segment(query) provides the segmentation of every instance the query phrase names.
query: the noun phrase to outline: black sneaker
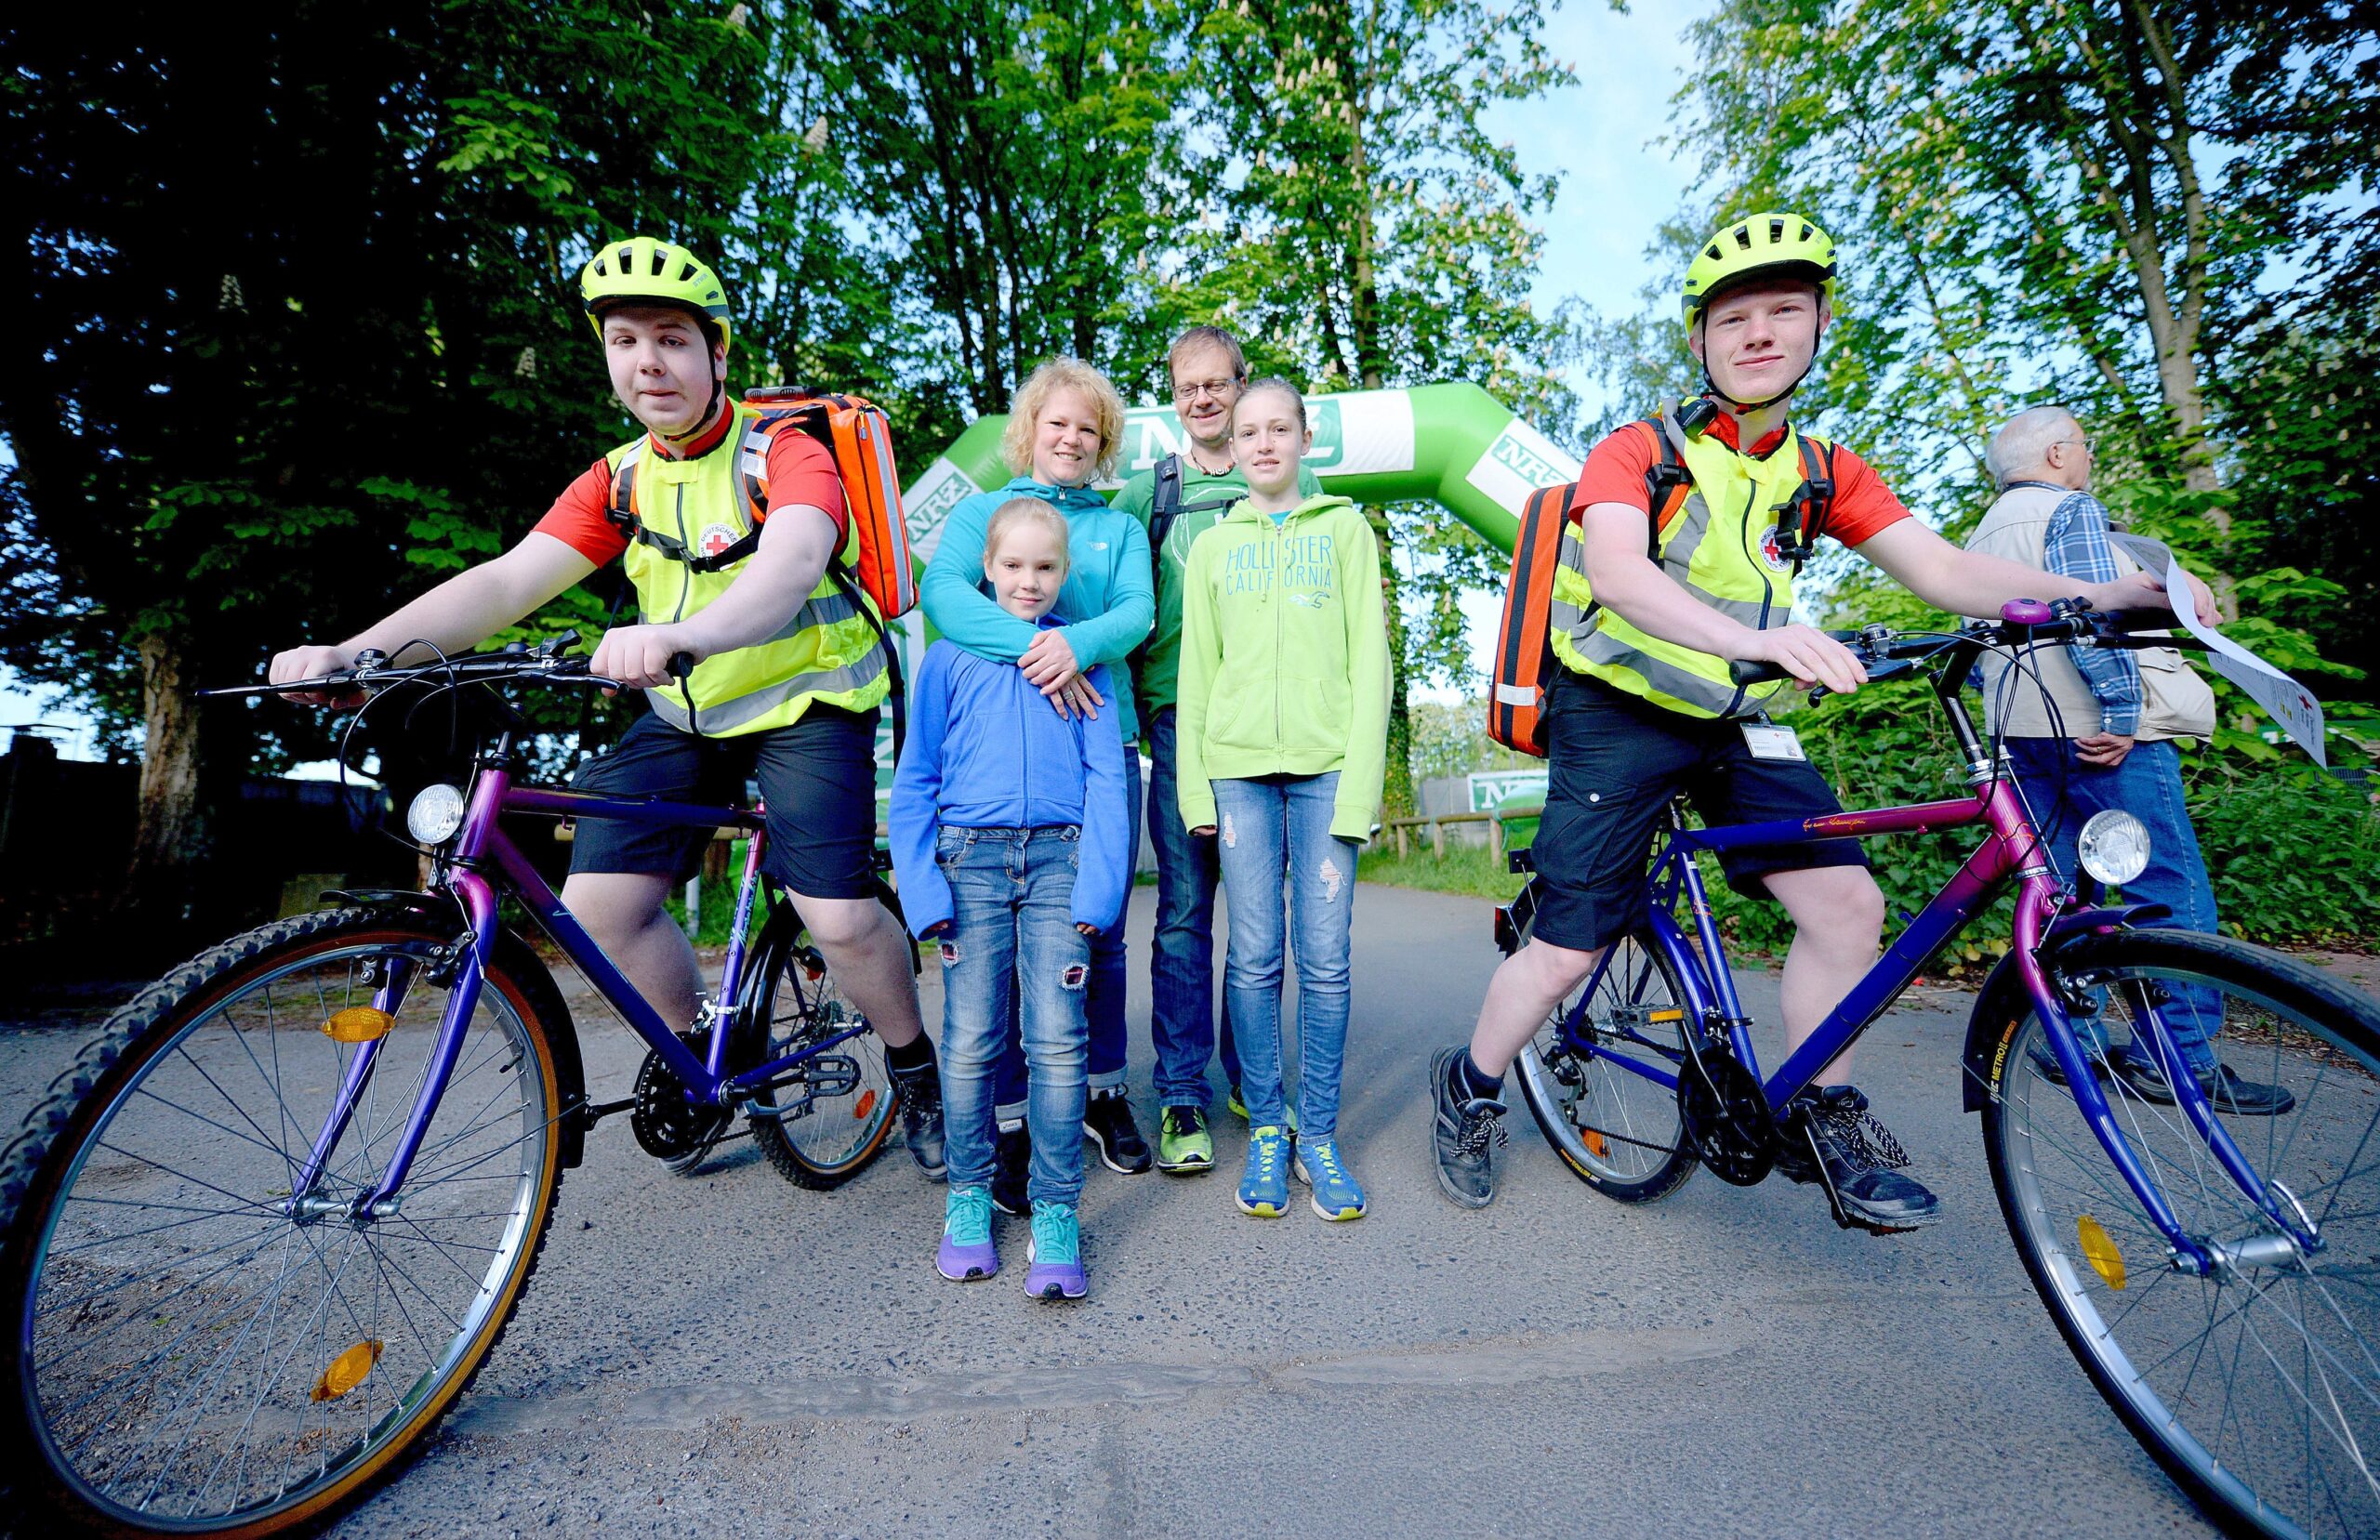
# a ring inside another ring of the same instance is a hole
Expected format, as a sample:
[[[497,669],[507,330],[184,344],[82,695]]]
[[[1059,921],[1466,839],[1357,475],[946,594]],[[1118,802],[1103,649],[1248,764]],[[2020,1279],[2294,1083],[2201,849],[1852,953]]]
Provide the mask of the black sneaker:
[[[898,1092],[905,1141],[921,1171],[931,1180],[938,1181],[945,1179],[945,1119],[937,1070],[932,1066],[911,1073],[897,1070],[891,1072]]]
[[[2049,1083],[2063,1087],[2069,1084],[2063,1069],[2047,1042],[2037,1037],[2029,1047],[2028,1057],[2035,1069]],[[2093,1053],[2085,1045],[2085,1058],[2092,1067],[2095,1078],[2104,1081],[2109,1075],[2107,1056]]]
[[[1493,1157],[1489,1140],[1501,1146],[1507,1137],[1496,1122],[1508,1110],[1498,1099],[1463,1096],[1456,1083],[1464,1048],[1459,1046],[1442,1050],[1434,1060],[1431,1073],[1435,1107],[1434,1143],[1436,1171],[1441,1187],[1451,1200],[1468,1208],[1485,1207],[1493,1199]]]
[[[1777,1169],[1796,1182],[1822,1181],[1835,1205],[1839,1222],[1888,1231],[1920,1228],[1940,1218],[1938,1198],[1922,1184],[1899,1173],[1910,1160],[1896,1139],[1868,1112],[1868,1099],[1852,1086],[1807,1088],[1788,1104]]]
[[[2292,1111],[2295,1103],[2294,1095],[2284,1086],[2243,1080],[2228,1064],[2218,1063],[2215,1070],[2198,1072],[2199,1084],[2218,1112],[2241,1116],[2276,1116]],[[2172,1105],[2176,1099],[2150,1053],[2128,1051],[2109,1056],[2115,1072],[2127,1086],[2145,1100],[2159,1105]]]
[[[1021,1125],[1015,1129],[998,1132],[995,1172],[990,1186],[992,1201],[1003,1213],[1019,1218],[1030,1217],[1031,1209],[1028,1194],[1031,1145],[1029,1130]]]
[[[1099,1146],[1102,1163],[1111,1170],[1127,1175],[1144,1174],[1151,1168],[1154,1156],[1133,1120],[1127,1095],[1121,1088],[1093,1093],[1087,1099],[1083,1130]]]

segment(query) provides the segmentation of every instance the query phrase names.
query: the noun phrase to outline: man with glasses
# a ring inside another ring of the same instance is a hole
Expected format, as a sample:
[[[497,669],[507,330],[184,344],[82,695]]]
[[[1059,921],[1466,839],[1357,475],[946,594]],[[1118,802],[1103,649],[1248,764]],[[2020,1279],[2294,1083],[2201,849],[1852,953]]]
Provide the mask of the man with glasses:
[[[2214,695],[2174,649],[2036,649],[2021,665],[1987,653],[1982,677],[1988,725],[2001,738],[2062,871],[2075,874],[2081,823],[2101,809],[2121,809],[2141,819],[2150,836],[2149,865],[2124,891],[2127,901],[2165,905],[2170,915],[2135,923],[2215,933],[2219,920],[2211,884],[2186,808],[2177,744],[2213,731]],[[2109,513],[2090,492],[2095,461],[2089,438],[2070,412],[2054,404],[2019,412],[1993,436],[1986,465],[2001,490],[1967,546],[2077,583],[2108,583],[2138,570],[2111,541]],[[2220,1028],[2220,1001],[2213,993],[2176,985],[2174,991],[2189,1008],[2167,1013],[2180,1050],[2220,1111],[2239,1115],[2272,1115],[2290,1111],[2294,1099],[2285,1087],[2245,1081],[2217,1059],[2209,1038]],[[2114,1074],[2147,1100],[2168,1105],[2175,1099],[2152,1056],[2132,1046],[2109,1046],[2099,1016],[2077,1020],[2097,1075]],[[2036,1063],[2052,1080],[2064,1080],[2055,1061],[2036,1050]]]
[[[1158,904],[1152,956],[1152,1035],[1157,1061],[1157,1086],[1162,1107],[1157,1165],[1170,1174],[1192,1174],[1212,1168],[1213,1146],[1207,1124],[1206,1065],[1216,1048],[1213,927],[1218,868],[1213,841],[1193,839],[1177,813],[1175,709],[1186,559],[1192,543],[1249,492],[1231,448],[1231,412],[1248,380],[1244,353],[1236,336],[1223,328],[1203,324],[1186,329],[1170,347],[1168,361],[1173,404],[1188,446],[1126,482],[1114,504],[1147,524],[1157,566],[1157,620],[1136,663],[1135,685],[1151,767],[1148,823],[1158,874]],[[1245,1117],[1228,1020],[1220,1037],[1233,1110]],[[1308,496],[1322,490],[1311,472],[1302,470],[1300,491]]]

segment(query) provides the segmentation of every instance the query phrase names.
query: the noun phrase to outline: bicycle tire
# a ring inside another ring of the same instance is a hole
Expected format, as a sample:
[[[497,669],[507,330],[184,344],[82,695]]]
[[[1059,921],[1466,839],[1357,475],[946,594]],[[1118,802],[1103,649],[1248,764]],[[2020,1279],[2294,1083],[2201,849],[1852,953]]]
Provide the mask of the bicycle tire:
[[[2300,1251],[2228,1180],[2188,1119],[2109,1069],[2096,1068],[2119,1126],[2193,1241],[2281,1247],[2283,1255],[2249,1253],[2203,1278],[2183,1271],[2082,1121],[2073,1099],[2035,1057],[2044,1028],[2022,997],[2000,1031],[1982,1125],[1995,1191],[2026,1270],[2077,1362],[2137,1441],[2208,1517],[2232,1534],[2380,1533],[2380,1494],[2368,1452],[2380,1451],[2380,1004],[2297,961],[2224,937],[2142,929],[2083,939],[2056,952],[2051,964],[2071,992],[2101,990],[2122,1025],[2156,1002],[2163,1016],[2202,1008],[2221,1022],[2217,1053],[2245,1077],[2285,1086],[2297,1099],[2284,1115],[2219,1117],[2260,1177],[2294,1193],[2320,1229],[2321,1250]]]
[[[826,1056],[851,1065],[851,1086],[838,1094],[818,1094],[790,1086],[764,1099],[776,1112],[751,1111],[747,1117],[756,1143],[781,1176],[806,1191],[830,1191],[850,1181],[882,1153],[897,1114],[900,1098],[879,1038],[871,1028],[845,1041]],[[776,911],[762,929],[747,987],[744,1022],[762,1046],[750,1062],[762,1063],[865,1022],[839,992],[829,969],[789,905]]]
[[[1514,1064],[1524,1099],[1545,1139],[1574,1176],[1614,1201],[1634,1204],[1654,1203],[1677,1191],[1699,1164],[1685,1144],[1674,1091],[1627,1069],[1582,1059],[1562,1044],[1559,1025],[1578,1005],[1578,991],[1567,995]],[[1684,986],[1646,929],[1618,941],[1609,965],[1595,981],[1596,997],[1586,1017],[1597,1042],[1619,1043],[1621,1030],[1659,1044],[1674,1039],[1674,1060],[1683,1061],[1686,1023]],[[1526,945],[1533,929],[1534,915],[1517,931],[1517,943]],[[1629,1045],[1633,1056],[1661,1053],[1640,1043]],[[1650,1017],[1674,1010],[1674,1024]]]
[[[509,937],[489,967],[460,1059],[396,1208],[381,1216],[292,1217],[287,1185],[322,1120],[304,1120],[356,1051],[317,1030],[341,974],[365,1002],[393,958],[408,965],[364,1100],[313,1191],[333,1204],[364,1192],[408,1111],[445,995],[431,962],[451,936],[413,917],[339,909],[276,922],[225,941],[175,970],[112,1016],[0,1153],[0,1307],[17,1328],[0,1334],[0,1427],[24,1454],[7,1500],[20,1530],[256,1536],[314,1533],[394,1474],[470,1384],[502,1337],[544,1250],[561,1178],[562,1094],[553,1041],[572,1028],[550,975]],[[325,1286],[282,1348],[283,1297],[311,1289],[316,1267]],[[165,1210],[182,1193],[174,1222],[109,1230],[106,1215]],[[210,1186],[232,1204],[207,1218],[187,1197]],[[420,1281],[439,1254],[462,1275]],[[261,1280],[277,1247],[282,1276],[265,1295]],[[117,1405],[82,1411],[128,1383]]]

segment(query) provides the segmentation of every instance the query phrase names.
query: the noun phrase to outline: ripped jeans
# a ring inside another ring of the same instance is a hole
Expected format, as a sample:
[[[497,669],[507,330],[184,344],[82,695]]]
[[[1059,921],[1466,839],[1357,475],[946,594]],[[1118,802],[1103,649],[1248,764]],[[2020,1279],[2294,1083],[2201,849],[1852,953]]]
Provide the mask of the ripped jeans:
[[[1015,1001],[1020,1007],[1028,1073],[1027,1119],[1033,1148],[1028,1191],[1031,1201],[1075,1204],[1083,1186],[1087,1042],[1085,1001],[1091,964],[1090,940],[1076,929],[1070,905],[1079,849],[1078,827],[1024,829],[942,827],[934,855],[953,895],[953,923],[933,938],[944,970],[945,1019],[940,1055],[949,1183],[988,1186],[997,1165],[992,1082]]]
[[[1218,817],[1216,850],[1227,900],[1229,941],[1225,977],[1228,1008],[1240,1060],[1242,1095],[1253,1126],[1286,1126],[1280,1007],[1286,948],[1294,950],[1299,981],[1298,1025],[1301,1139],[1334,1138],[1350,1010],[1351,916],[1356,869],[1356,846],[1331,834],[1338,772],[1213,781]]]

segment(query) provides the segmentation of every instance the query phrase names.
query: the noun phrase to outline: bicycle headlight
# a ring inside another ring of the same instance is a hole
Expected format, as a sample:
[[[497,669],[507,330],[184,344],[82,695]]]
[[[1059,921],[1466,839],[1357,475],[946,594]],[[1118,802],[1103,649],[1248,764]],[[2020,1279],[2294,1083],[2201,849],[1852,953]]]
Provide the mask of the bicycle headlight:
[[[410,804],[406,817],[407,829],[416,841],[425,846],[438,846],[450,838],[461,826],[468,808],[464,795],[456,786],[442,783],[433,783],[424,788]]]
[[[2078,838],[2078,858],[2084,870],[2103,884],[2118,888],[2135,879],[2146,870],[2151,849],[2150,837],[2142,821],[2128,812],[2110,809],[2095,813],[2082,826]]]

